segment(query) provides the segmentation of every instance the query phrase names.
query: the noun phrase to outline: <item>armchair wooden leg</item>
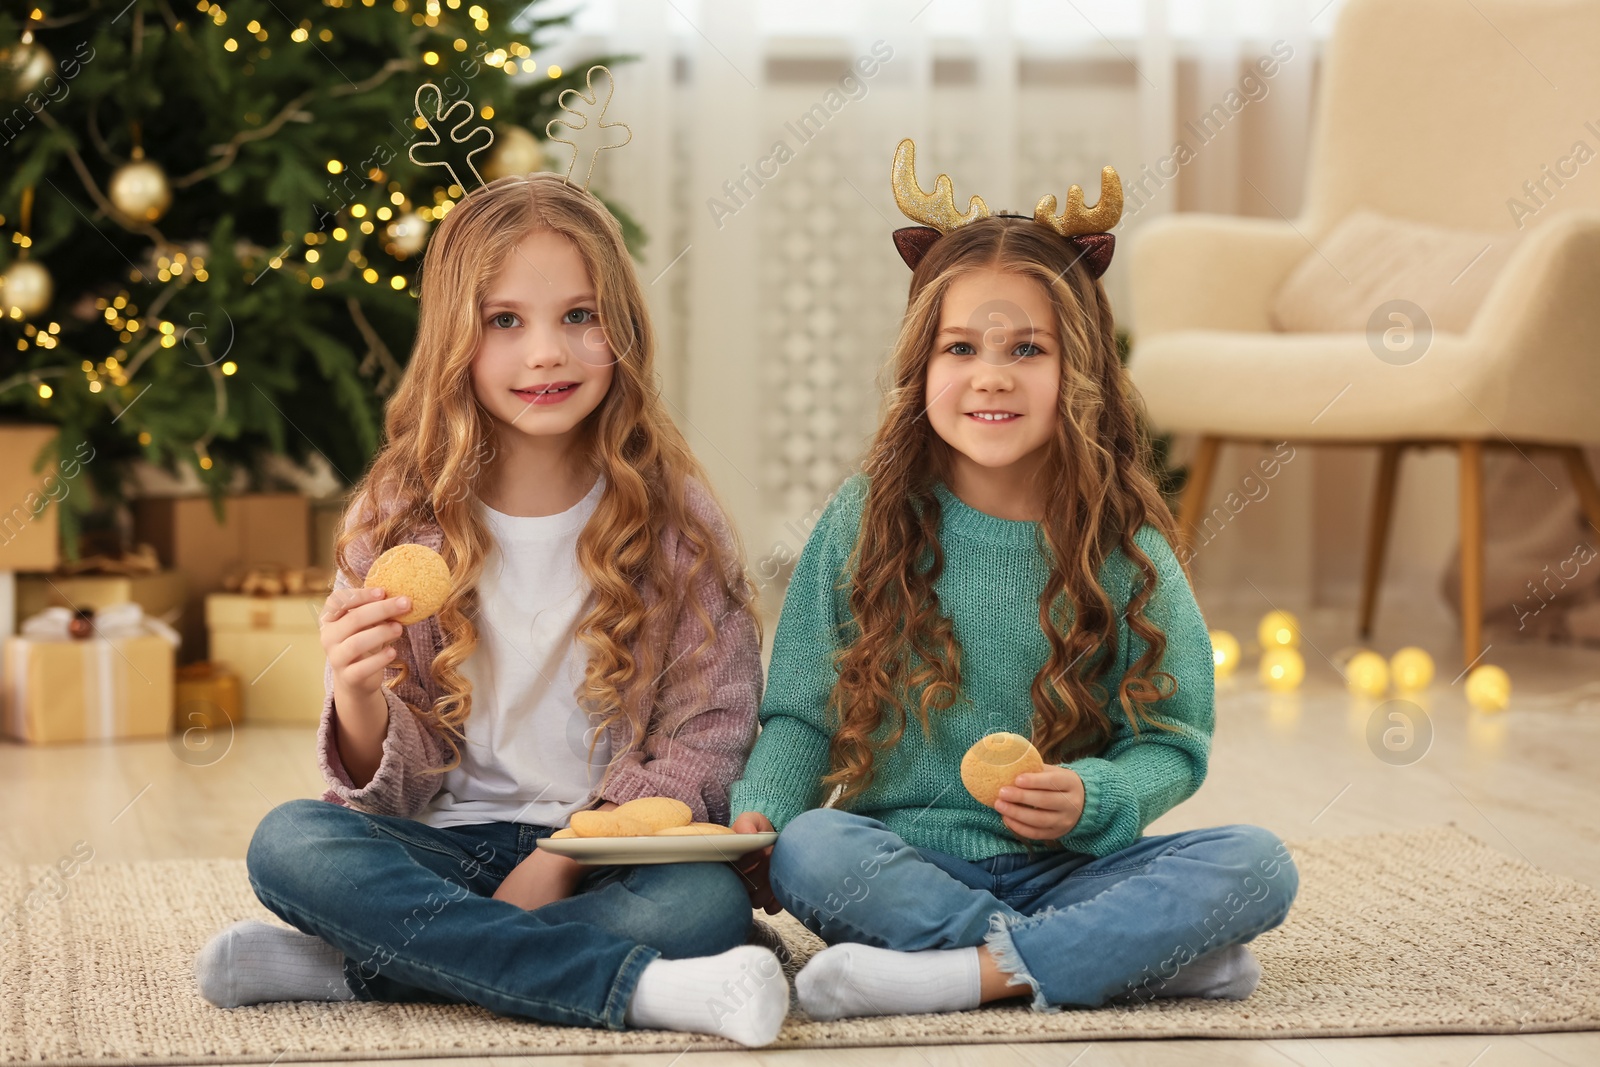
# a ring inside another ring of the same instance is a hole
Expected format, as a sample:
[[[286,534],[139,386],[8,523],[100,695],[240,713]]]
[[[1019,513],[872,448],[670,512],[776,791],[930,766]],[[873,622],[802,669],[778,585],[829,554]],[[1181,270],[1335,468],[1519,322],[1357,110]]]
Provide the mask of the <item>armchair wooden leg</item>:
[[[1191,467],[1181,502],[1178,520],[1179,531],[1184,540],[1186,549],[1191,553],[1195,550],[1198,525],[1205,508],[1207,497],[1221,447],[1221,438],[1213,436],[1201,436]]]
[[[1471,663],[1481,652],[1484,567],[1483,518],[1483,449],[1481,441],[1465,440],[1458,443],[1461,574],[1461,606],[1464,664]]]
[[[1364,639],[1370,636],[1385,559],[1387,539],[1391,520],[1401,446],[1397,443],[1386,443],[1380,447],[1380,460],[1370,521],[1360,608],[1359,634]]]
[[[1592,527],[1600,532],[1600,489],[1588,465],[1583,449],[1578,446],[1561,449],[1570,479],[1579,496],[1585,514]]]

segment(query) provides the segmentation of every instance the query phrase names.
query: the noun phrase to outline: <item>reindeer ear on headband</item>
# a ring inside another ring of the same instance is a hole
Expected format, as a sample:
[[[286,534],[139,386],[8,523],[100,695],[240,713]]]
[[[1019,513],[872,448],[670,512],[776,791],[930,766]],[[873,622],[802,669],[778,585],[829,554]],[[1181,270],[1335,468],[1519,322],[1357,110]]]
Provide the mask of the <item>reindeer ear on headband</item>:
[[[1092,278],[1100,278],[1108,267],[1114,254],[1115,236],[1108,233],[1075,235],[1065,239],[1076,251],[1076,258],[1083,263]],[[944,234],[928,226],[898,228],[891,233],[895,247],[908,267],[915,270],[934,243]]]
[[[892,232],[893,241],[902,259],[912,270],[916,268],[931,246],[943,235],[939,230],[924,226],[898,228]]]
[[[946,233],[992,214],[981,197],[971,195],[967,212],[956,211],[952,183],[947,174],[938,175],[932,194],[923,191],[915,176],[914,142],[908,137],[898,144],[892,165],[891,182],[897,206],[908,218],[923,225],[898,229],[891,234],[898,252],[910,268],[915,269],[934,243]],[[1055,195],[1043,196],[1035,207],[1034,221],[1060,235],[1073,249],[1092,277],[1099,279],[1110,264],[1116,239],[1109,231],[1119,222],[1123,206],[1123,192],[1119,176],[1110,165],[1102,169],[1100,197],[1092,210],[1084,208],[1082,187],[1075,185],[1069,187],[1066,209],[1057,215]]]

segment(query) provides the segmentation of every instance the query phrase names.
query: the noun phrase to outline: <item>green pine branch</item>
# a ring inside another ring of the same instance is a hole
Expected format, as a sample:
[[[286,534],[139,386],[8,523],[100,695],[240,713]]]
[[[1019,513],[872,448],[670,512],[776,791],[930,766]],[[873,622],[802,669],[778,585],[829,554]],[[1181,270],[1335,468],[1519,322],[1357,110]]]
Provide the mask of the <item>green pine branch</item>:
[[[402,211],[428,212],[452,193],[442,169],[409,160],[417,86],[432,80],[449,100],[465,97],[491,127],[510,119],[542,139],[563,88],[583,88],[586,64],[552,78],[540,46],[570,15],[547,15],[522,0],[400,0],[316,0],[114,0],[37,0],[48,11],[42,24],[24,21],[32,3],[0,13],[0,272],[25,257],[47,267],[56,290],[48,308],[27,318],[0,317],[0,419],[56,423],[61,457],[87,441],[96,455],[61,501],[64,545],[73,554],[79,530],[109,524],[127,493],[128,467],[139,458],[173,471],[186,467],[219,496],[241,470],[255,480],[262,455],[323,456],[347,481],[359,478],[379,443],[384,394],[408,356],[415,330],[417,257],[404,255],[386,238],[387,225]],[[112,175],[135,157],[137,147],[164,171],[172,190],[172,205],[154,222],[120,219],[110,203]],[[16,81],[25,30],[54,57],[49,78],[30,87]],[[27,248],[16,242],[25,190],[32,188]],[[644,237],[633,220],[612,205],[636,254]]]

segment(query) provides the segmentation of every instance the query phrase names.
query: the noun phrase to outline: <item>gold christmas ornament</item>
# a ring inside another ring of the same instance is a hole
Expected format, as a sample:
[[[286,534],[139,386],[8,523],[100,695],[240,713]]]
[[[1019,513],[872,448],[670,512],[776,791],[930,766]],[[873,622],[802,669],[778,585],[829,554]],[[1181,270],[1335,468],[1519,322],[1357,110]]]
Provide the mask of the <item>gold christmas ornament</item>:
[[[1297,618],[1289,612],[1276,610],[1268,613],[1262,618],[1258,627],[1258,639],[1264,651],[1278,647],[1294,648],[1299,646],[1300,628]]]
[[[544,170],[546,163],[543,147],[535,135],[523,127],[502,123],[496,129],[493,150],[484,168],[484,174],[490,180],[514,174],[528,174]]]
[[[1467,700],[1478,711],[1497,712],[1505,709],[1509,702],[1511,683],[1506,671],[1497,666],[1483,664],[1476,667],[1468,674],[1465,685]]]
[[[1279,646],[1266,650],[1261,660],[1259,670],[1261,680],[1266,687],[1276,692],[1289,692],[1298,687],[1305,675],[1305,664],[1303,658],[1293,647]]]
[[[0,276],[0,307],[6,314],[28,318],[41,314],[50,306],[53,293],[53,282],[49,271],[41,264],[32,260],[19,260],[6,269]]]
[[[1420,648],[1409,646],[1398,650],[1390,660],[1390,673],[1396,689],[1402,693],[1419,691],[1425,689],[1433,679],[1435,671],[1434,664],[1428,653]]]
[[[108,194],[114,206],[128,218],[145,222],[153,222],[161,218],[171,204],[171,188],[163,169],[151,160],[136,159],[116,170],[111,179]]]
[[[425,247],[430,224],[414,211],[407,211],[390,222],[386,228],[387,236],[397,252],[408,256],[417,254]]]
[[[1217,630],[1210,632],[1216,678],[1224,678],[1233,674],[1241,660],[1241,648],[1239,642],[1230,632]]]
[[[39,87],[45,78],[55,71],[56,67],[53,56],[42,44],[27,39],[30,34],[25,34],[23,42],[9,48],[0,49],[0,94],[11,97],[21,97]]]
[[[1353,693],[1361,696],[1372,697],[1382,696],[1387,690],[1390,678],[1389,663],[1379,654],[1369,650],[1363,650],[1356,653],[1345,666],[1344,674],[1347,688]]]

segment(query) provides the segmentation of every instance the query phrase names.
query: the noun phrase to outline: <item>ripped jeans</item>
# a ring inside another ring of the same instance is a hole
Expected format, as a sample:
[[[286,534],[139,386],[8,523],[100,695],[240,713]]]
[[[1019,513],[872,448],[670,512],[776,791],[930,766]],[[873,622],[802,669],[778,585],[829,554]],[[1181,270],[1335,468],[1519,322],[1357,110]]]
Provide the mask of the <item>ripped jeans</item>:
[[[987,945],[1001,969],[1032,988],[1035,1010],[1100,1006],[1113,1000],[1150,999],[1188,963],[1218,948],[1248,941],[1283,922],[1298,890],[1298,872],[1286,846],[1272,832],[1252,825],[1232,825],[1143,838],[1120,852],[1102,857],[1062,850],[1004,854],[975,862],[909,845],[876,819],[822,807],[804,812],[782,830],[771,857],[770,877],[774,895],[792,915],[829,944],[854,942],[906,952]]]

